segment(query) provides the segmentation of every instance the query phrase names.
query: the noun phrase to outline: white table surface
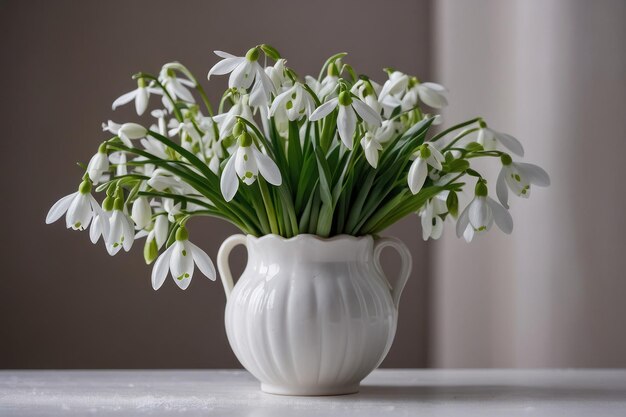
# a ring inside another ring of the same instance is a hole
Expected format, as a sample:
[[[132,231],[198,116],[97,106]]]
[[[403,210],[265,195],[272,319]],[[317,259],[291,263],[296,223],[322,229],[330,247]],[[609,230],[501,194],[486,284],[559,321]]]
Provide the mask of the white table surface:
[[[499,417],[522,416],[583,416],[587,417],[626,416],[626,370],[377,370],[365,380],[359,394],[331,397],[285,397],[262,393],[256,380],[244,371],[220,370],[176,371],[143,371],[0,371],[0,416],[114,415],[193,416],[266,416],[270,417],[291,416],[360,416],[462,416]]]

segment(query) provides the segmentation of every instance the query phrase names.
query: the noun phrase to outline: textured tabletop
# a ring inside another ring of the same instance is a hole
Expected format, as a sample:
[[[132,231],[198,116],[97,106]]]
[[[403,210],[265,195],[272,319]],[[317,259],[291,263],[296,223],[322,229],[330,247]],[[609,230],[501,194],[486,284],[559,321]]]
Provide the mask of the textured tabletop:
[[[0,416],[112,415],[259,416],[277,417],[284,416],[388,416],[508,416],[534,415],[547,416],[626,416],[626,370],[378,370],[365,380],[358,394],[333,397],[281,397],[260,392],[258,383],[245,371],[198,370],[194,371],[0,371]]]

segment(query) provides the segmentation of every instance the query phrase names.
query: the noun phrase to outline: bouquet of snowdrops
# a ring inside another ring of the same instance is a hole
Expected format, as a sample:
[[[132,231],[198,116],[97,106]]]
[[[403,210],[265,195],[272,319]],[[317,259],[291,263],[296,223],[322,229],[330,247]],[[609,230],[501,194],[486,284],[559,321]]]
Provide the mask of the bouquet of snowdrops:
[[[214,52],[222,59],[212,67],[207,76],[229,74],[228,87],[216,109],[210,103],[202,86],[186,67],[177,62],[165,64],[157,76],[143,72],[133,75],[138,87],[115,100],[112,108],[133,102],[139,116],[146,112],[151,101],[159,106],[149,114],[155,119],[151,124],[106,122],[102,129],[113,136],[102,142],[84,170],[78,191],[60,199],[49,211],[46,222],[51,223],[65,215],[67,229],[87,230],[93,243],[102,238],[109,254],[130,250],[135,240],[145,237],[144,256],[147,263],[155,262],[151,279],[154,289],[161,287],[169,269],[176,283],[184,290],[189,285],[195,266],[206,276],[215,280],[215,269],[209,256],[189,240],[186,222],[193,216],[216,216],[255,236],[274,234],[287,237],[305,233],[328,237],[343,234],[358,236],[377,234],[409,214],[416,213],[421,217],[423,239],[440,238],[445,221],[455,221],[457,235],[468,240],[496,225],[506,233],[512,232],[513,222],[508,210],[508,192],[528,198],[531,185],[548,186],[550,177],[539,166],[513,161],[511,154],[523,157],[523,147],[516,138],[492,129],[479,117],[433,133],[441,117],[431,113],[447,105],[447,90],[439,84],[424,82],[396,70],[386,69],[387,78],[382,85],[343,62],[346,53],[335,54],[324,63],[318,77],[300,77],[270,45],[258,45],[241,57],[218,51]],[[486,179],[472,167],[471,160],[486,157],[497,158],[502,166],[495,188],[499,203],[490,197]],[[459,213],[459,193],[468,185],[474,197]],[[105,193],[101,205],[92,195],[93,191]]]

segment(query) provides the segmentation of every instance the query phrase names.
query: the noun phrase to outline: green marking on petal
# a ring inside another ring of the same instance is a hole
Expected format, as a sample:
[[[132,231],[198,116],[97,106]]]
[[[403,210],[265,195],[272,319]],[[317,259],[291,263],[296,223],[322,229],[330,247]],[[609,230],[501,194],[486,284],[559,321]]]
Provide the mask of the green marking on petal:
[[[182,255],[185,256],[187,256],[187,252],[184,248],[182,251]]]

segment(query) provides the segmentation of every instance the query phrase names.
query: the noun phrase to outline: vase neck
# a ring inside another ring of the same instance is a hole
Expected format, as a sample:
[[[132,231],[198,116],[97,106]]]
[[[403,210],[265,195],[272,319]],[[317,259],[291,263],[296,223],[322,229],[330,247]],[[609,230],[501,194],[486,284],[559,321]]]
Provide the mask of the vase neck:
[[[321,238],[315,235],[303,234],[288,239],[275,235],[267,235],[257,238],[249,235],[247,239],[250,262],[262,261],[293,262],[334,262],[367,261],[371,260],[373,249],[373,238],[369,236],[358,237],[342,235],[327,239]]]

